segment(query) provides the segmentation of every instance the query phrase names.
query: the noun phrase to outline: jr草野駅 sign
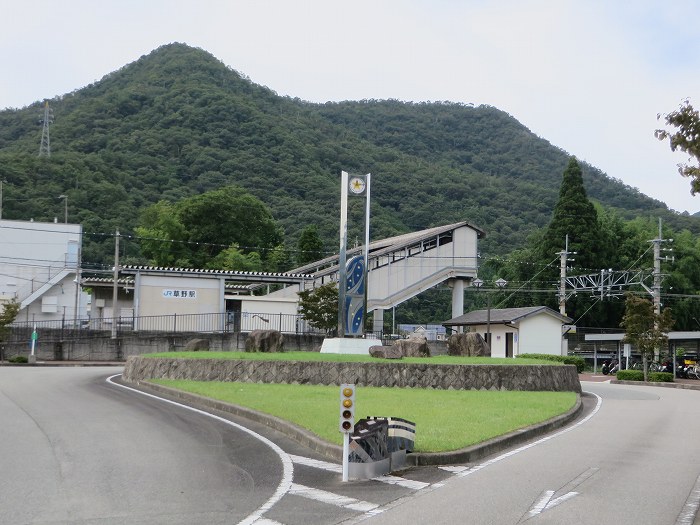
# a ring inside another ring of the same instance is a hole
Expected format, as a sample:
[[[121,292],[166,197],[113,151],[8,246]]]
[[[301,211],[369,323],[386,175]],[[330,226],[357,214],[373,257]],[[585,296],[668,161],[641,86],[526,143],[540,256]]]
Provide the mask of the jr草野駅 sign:
[[[171,289],[163,289],[162,294],[164,298],[187,299],[196,299],[196,290]]]

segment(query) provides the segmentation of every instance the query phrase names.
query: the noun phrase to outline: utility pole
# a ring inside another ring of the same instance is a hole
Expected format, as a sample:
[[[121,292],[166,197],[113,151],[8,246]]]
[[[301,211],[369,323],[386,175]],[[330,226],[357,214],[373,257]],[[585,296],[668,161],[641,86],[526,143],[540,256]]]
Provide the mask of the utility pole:
[[[119,266],[119,242],[120,234],[117,228],[115,238],[115,250],[114,263],[113,286],[112,311],[113,316],[111,338],[116,340],[117,336],[117,325],[119,317],[118,298],[118,288]]]
[[[577,253],[568,251],[569,237],[567,233],[565,240],[565,249],[557,254],[560,256],[560,281],[558,297],[559,299],[559,311],[561,315],[566,315],[566,281],[567,261],[574,261],[568,256]]]
[[[81,256],[82,248],[81,250],[82,240],[82,225],[81,228],[81,233],[80,242],[78,246],[78,250],[76,268],[75,286],[74,311],[74,317],[73,328],[75,329],[79,328],[79,320],[80,300],[79,300],[81,288]],[[65,316],[65,310],[64,312],[64,318]]]
[[[53,123],[53,113],[47,100],[44,107],[43,116],[41,120],[42,124],[42,131],[40,148],[39,153],[39,157],[43,156],[50,157],[51,153],[50,148],[50,137],[49,128],[51,123]]]
[[[663,276],[661,272],[661,262],[673,261],[675,260],[674,256],[661,256],[661,244],[664,242],[673,242],[673,239],[662,239],[662,219],[659,217],[659,223],[658,238],[648,241],[654,244],[654,260],[653,283],[651,293],[653,298],[654,312],[657,316],[661,314],[661,283]],[[672,251],[672,249],[663,249],[663,251]]]
[[[65,200],[64,201],[64,224],[68,224],[68,199],[67,195],[63,194],[57,198]]]

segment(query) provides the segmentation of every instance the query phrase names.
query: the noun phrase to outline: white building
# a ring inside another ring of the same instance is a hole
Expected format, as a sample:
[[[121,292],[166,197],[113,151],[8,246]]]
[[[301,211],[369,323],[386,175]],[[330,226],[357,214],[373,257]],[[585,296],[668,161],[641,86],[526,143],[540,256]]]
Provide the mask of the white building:
[[[125,265],[120,268],[120,277],[117,288],[117,306],[113,307],[114,287],[112,278],[90,278],[83,282],[92,289],[91,328],[109,329],[116,316],[122,326],[141,331],[249,331],[253,329],[272,328],[285,332],[294,333],[298,331],[297,320],[298,295],[290,298],[265,295],[253,295],[254,290],[269,285],[292,285],[296,291],[303,290],[308,276],[299,274],[154,267],[148,266]]]
[[[17,321],[50,321],[63,320],[70,322],[86,317],[86,303],[89,297],[80,291],[78,280],[82,234],[82,225],[10,220],[0,220],[0,301],[18,300],[21,306]]]
[[[564,324],[570,324],[573,320],[545,306],[531,307],[482,310],[473,311],[443,323],[445,327],[460,328],[468,328],[472,332],[480,333],[486,341],[491,343],[491,357],[514,357],[521,354],[536,353],[559,355],[566,355],[565,341],[562,336]]]

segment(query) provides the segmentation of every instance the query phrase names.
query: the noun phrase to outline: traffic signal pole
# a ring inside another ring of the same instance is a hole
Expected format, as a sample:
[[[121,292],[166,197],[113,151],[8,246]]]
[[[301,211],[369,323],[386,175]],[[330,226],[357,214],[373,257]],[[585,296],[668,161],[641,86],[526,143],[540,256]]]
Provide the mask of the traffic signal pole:
[[[353,431],[354,427],[355,397],[355,384],[340,384],[340,415],[339,430],[343,435],[342,481],[347,482],[349,478],[349,445],[350,435]]]

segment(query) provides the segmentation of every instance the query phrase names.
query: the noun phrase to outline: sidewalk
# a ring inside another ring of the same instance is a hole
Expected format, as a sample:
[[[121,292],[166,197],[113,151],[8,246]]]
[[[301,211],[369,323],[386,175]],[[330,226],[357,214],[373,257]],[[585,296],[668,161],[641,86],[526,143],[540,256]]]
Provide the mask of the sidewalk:
[[[687,389],[700,390],[700,380],[676,378],[673,383],[647,383],[635,381],[618,381],[614,375],[609,375],[586,373],[582,373],[578,375],[580,381],[597,382],[610,382],[618,384],[660,386],[674,388],[682,388]]]
[[[75,367],[100,366],[123,367],[126,362],[112,361],[58,361],[48,360],[50,361],[40,360],[34,364],[24,363],[12,363],[5,361],[0,361],[0,366],[38,366],[61,367]]]
[[[578,375],[580,381],[599,382],[605,382],[615,378],[615,376],[599,374],[586,373],[582,373]]]

